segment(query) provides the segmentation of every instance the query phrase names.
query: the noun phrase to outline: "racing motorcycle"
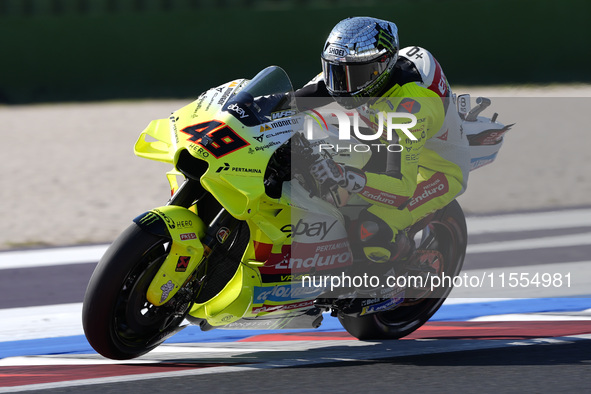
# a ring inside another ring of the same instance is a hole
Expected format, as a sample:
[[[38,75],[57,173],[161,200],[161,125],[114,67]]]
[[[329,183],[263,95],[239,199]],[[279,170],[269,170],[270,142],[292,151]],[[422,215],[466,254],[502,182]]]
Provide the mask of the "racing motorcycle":
[[[105,252],[90,279],[83,303],[83,328],[88,341],[99,354],[112,359],[130,359],[145,354],[191,323],[203,329],[309,329],[319,327],[326,311],[337,317],[348,332],[359,339],[396,339],[406,336],[424,324],[439,308],[451,290],[451,286],[436,287],[398,282],[391,286],[343,284],[337,291],[328,284],[313,283],[310,278],[344,278],[368,264],[347,236],[347,229],[364,203],[335,204],[338,192],[336,185],[318,184],[309,173],[309,166],[323,157],[314,148],[331,138],[329,133],[316,139],[301,132],[305,119],[293,104],[293,89],[287,74],[279,67],[272,66],[263,70],[251,80],[238,79],[204,92],[192,103],[176,111],[169,118],[153,120],[141,134],[135,146],[135,153],[141,157],[174,165],[167,176],[173,193],[167,204],[139,215]],[[465,219],[458,202],[454,202],[407,228],[408,237],[414,244],[412,255],[402,263],[388,264],[388,274],[403,278],[418,276],[457,275],[462,267],[467,240]],[[473,169],[494,161],[508,127],[478,115],[490,102],[480,98],[477,107],[469,109],[470,97],[466,95],[457,97],[460,117],[473,149]],[[333,160],[347,164],[360,158],[335,152]]]

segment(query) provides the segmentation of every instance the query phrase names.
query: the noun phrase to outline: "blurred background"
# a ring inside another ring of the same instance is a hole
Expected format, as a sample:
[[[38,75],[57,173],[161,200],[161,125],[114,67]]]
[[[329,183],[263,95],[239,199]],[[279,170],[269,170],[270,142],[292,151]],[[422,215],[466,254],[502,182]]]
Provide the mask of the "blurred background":
[[[514,124],[495,163],[470,175],[468,191],[458,199],[468,215],[541,209],[556,209],[591,205],[591,163],[588,159],[589,124],[583,117],[591,106],[591,54],[587,47],[591,39],[591,2],[584,0],[497,0],[313,0],[0,0],[0,137],[0,218],[0,249],[111,242],[139,213],[165,204],[170,191],[164,174],[171,166],[135,157],[132,150],[138,135],[152,119],[167,118],[171,112],[193,101],[202,91],[237,78],[250,78],[271,63],[285,68],[297,88],[321,71],[320,53],[328,33],[337,22],[348,16],[373,16],[397,23],[402,47],[420,45],[432,52],[441,64],[455,92],[489,96],[494,102],[484,116],[498,112],[500,123]]]
[[[452,85],[591,82],[591,53],[585,48],[591,37],[588,21],[591,11],[591,2],[584,0],[553,1],[549,0],[368,0],[4,0],[0,0],[0,39],[3,55],[0,64],[0,103],[17,104],[27,103],[148,98],[175,98],[195,96],[205,89],[236,78],[250,78],[267,65],[276,64],[287,70],[297,88],[320,71],[319,54],[328,33],[339,20],[349,16],[371,16],[393,21],[399,26],[401,47],[418,45],[429,49],[442,65]]]

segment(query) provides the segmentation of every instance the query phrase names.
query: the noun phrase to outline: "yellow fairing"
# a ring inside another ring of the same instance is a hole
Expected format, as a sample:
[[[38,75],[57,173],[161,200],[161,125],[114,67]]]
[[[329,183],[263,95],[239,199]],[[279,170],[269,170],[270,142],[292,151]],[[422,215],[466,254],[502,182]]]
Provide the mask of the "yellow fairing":
[[[228,174],[219,175],[211,173],[208,177],[203,177],[202,182],[203,186],[213,194],[216,198],[227,210],[230,214],[238,219],[243,220],[249,219],[258,211],[260,199],[265,196],[265,191],[263,181],[253,180],[253,177],[240,175]]]
[[[205,234],[206,226],[196,214],[185,208],[176,206],[165,206],[149,211],[161,218],[166,223],[171,239],[171,250],[148,288],[147,295],[148,301],[156,306],[162,305],[172,298],[201,262],[204,254],[204,248],[200,240]]]
[[[134,147],[134,151],[137,156],[149,159],[168,163],[172,164],[173,162],[175,151],[172,146],[170,124],[169,119],[158,119],[152,121],[140,135]],[[147,138],[153,139],[149,142]]]
[[[255,286],[261,286],[261,280],[258,271],[245,264],[240,264],[238,269],[234,276],[226,285],[219,294],[202,304],[195,304],[190,311],[190,315],[199,318],[206,319],[209,324],[213,326],[222,326],[240,319],[251,309],[254,291]]]
[[[243,124],[232,110],[222,110],[224,104],[247,81],[237,80],[203,93],[198,99],[174,112],[169,119],[153,120],[141,134],[135,146],[135,154],[141,157],[172,164],[175,168],[167,174],[173,193],[178,187],[176,178],[179,174],[177,166],[181,152],[185,151],[202,162],[200,180],[203,187],[234,217],[248,223],[252,238],[243,259],[233,277],[217,295],[201,304],[195,304],[189,313],[194,317],[206,319],[213,326],[225,325],[252,313],[254,289],[274,284],[262,284],[261,275],[256,267],[265,263],[257,261],[254,253],[253,240],[273,245],[272,253],[279,253],[283,245],[289,243],[288,235],[280,229],[290,222],[289,206],[269,198],[265,193],[264,178],[266,166],[275,149],[291,137],[292,125],[284,119],[269,122],[265,128],[258,125],[250,127]],[[159,306],[170,300],[204,259],[203,245],[196,239],[182,239],[184,229],[168,227],[172,239],[169,254],[148,289],[147,298],[152,304]],[[201,239],[206,228],[195,214],[184,208],[168,206],[153,211],[165,221],[168,216],[175,224],[177,220],[193,221],[192,231]],[[220,135],[230,136],[230,141],[242,141],[241,145],[226,152],[220,151]],[[205,134],[218,145],[200,142]],[[184,272],[178,272],[178,267],[183,268],[185,258],[189,258],[189,265]]]

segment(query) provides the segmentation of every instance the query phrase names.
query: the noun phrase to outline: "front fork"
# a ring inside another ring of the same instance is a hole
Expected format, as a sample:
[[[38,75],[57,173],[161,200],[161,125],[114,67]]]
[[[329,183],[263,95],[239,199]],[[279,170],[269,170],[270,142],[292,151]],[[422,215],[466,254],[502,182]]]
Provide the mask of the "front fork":
[[[169,251],[167,256],[149,286],[146,295],[148,301],[156,306],[161,306],[170,300],[192,277],[209,253],[225,241],[230,234],[234,231],[239,221],[231,216],[216,202],[214,206],[203,206],[203,203],[213,202],[208,199],[209,194],[205,191],[197,179],[188,178],[171,198],[166,206],[153,209],[135,218],[134,222],[144,230],[157,235],[170,239]],[[207,226],[198,214],[200,209],[204,211],[204,218],[210,218],[217,213]],[[195,212],[192,207],[197,207]]]

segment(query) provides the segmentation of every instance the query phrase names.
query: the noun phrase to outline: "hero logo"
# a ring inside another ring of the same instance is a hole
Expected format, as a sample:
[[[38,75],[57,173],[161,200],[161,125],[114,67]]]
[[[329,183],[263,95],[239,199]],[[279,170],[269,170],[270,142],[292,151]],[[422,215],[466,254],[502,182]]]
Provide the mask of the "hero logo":
[[[240,117],[241,119],[246,118],[250,115],[246,114],[245,110],[235,103],[233,103],[227,107],[229,111],[230,110],[236,112]]]
[[[320,240],[324,240],[327,235],[335,225],[338,221],[336,219],[330,226],[327,222],[305,223],[301,218],[295,226],[290,224],[282,227],[281,231],[285,233],[289,233],[288,238],[289,238],[293,235],[294,237],[298,235],[305,235],[309,237],[320,237]]]
[[[179,228],[190,227],[193,225],[191,220],[177,220],[176,222],[176,226]]]

